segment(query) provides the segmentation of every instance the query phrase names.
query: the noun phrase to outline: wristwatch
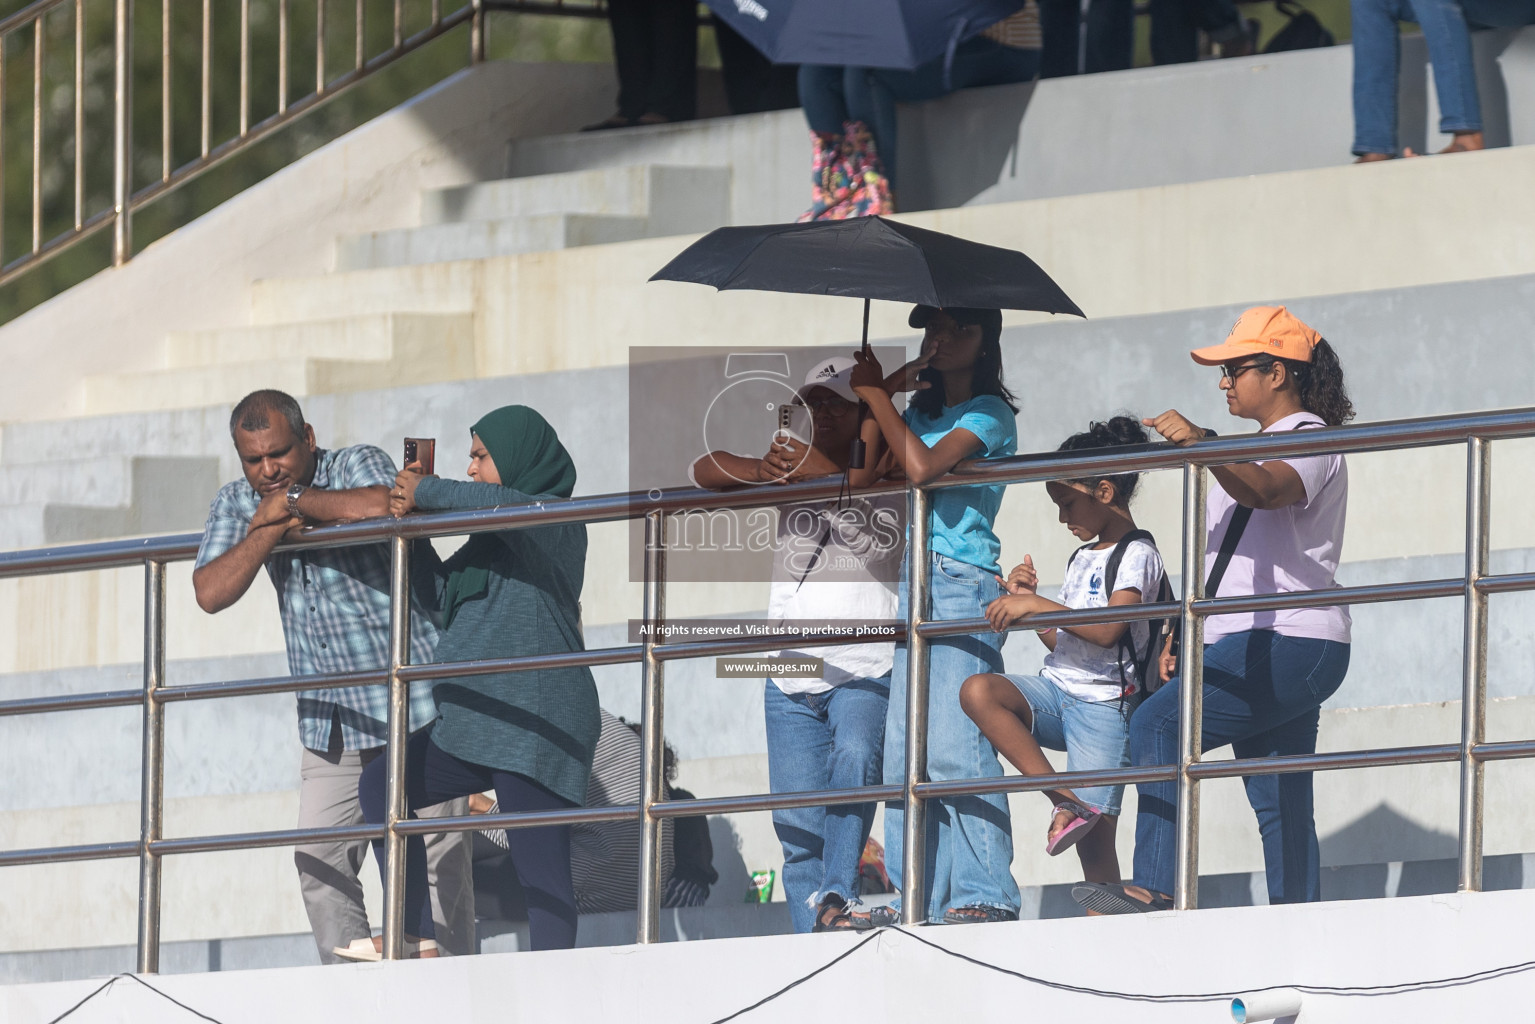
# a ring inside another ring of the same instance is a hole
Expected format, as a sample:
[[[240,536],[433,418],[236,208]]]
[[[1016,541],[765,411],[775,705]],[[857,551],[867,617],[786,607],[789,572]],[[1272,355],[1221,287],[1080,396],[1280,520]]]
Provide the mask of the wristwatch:
[[[307,489],[303,484],[294,483],[286,490],[286,500],[287,508],[291,516],[298,517],[303,517],[297,506],[297,503],[300,497]]]

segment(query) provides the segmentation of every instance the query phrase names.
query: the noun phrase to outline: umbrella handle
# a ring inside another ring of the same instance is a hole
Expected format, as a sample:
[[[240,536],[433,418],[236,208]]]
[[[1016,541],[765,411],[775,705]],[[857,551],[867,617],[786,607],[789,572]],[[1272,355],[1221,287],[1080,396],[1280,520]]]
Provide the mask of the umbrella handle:
[[[865,355],[870,354],[869,335],[869,324],[871,300],[865,297],[863,309],[862,342],[862,349]]]

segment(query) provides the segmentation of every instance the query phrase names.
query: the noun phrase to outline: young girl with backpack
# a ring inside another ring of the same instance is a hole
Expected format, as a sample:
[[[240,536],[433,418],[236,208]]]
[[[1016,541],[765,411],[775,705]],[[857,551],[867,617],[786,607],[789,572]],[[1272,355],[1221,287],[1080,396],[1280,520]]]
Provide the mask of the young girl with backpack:
[[[870,444],[866,466],[880,467],[887,450],[907,478],[920,486],[945,475],[961,460],[1013,454],[1016,448],[1015,405],[1001,378],[1001,310],[915,307],[908,323],[926,329],[920,356],[886,378],[873,354],[859,352],[851,383],[881,430]],[[1021,895],[1011,873],[1011,828],[1006,797],[995,794],[936,799],[927,806],[925,919],[950,923],[1016,920]],[[928,557],[931,564],[928,619],[973,619],[1002,592],[998,581],[1000,544],[991,528],[1006,488],[990,484],[939,489],[933,493]],[[994,749],[960,708],[958,691],[966,678],[980,672],[1001,672],[1003,634],[933,638],[929,650],[928,778],[935,780],[984,778],[1002,775]],[[884,779],[887,784],[905,781],[907,653],[901,644],[895,652],[884,744]],[[886,865],[892,880],[900,878],[903,855],[904,806],[892,802],[885,814]],[[889,907],[852,916],[857,927],[897,923],[900,917]],[[904,415],[894,407],[893,393],[914,391]],[[909,595],[904,573],[899,590],[899,616],[904,619]],[[866,484],[878,469],[854,475],[854,486]]]
[[[1144,621],[1039,630],[1040,639],[1050,651],[1038,676],[978,674],[967,679],[960,692],[961,705],[987,738],[1024,776],[1056,773],[1041,748],[1066,751],[1068,771],[1108,770],[1130,765],[1129,722],[1145,691],[1145,673],[1161,630]],[[1134,605],[1169,598],[1163,563],[1151,534],[1137,528],[1129,508],[1139,473],[1051,481],[1045,486],[1069,532],[1087,543],[1071,555],[1058,602],[1039,596],[1032,558],[1015,568],[1004,583],[1008,593],[991,603],[985,614],[998,632],[1041,612]],[[1120,878],[1114,834],[1124,786],[1109,785],[1042,791],[1054,806],[1045,848],[1052,857],[1075,845],[1086,879],[1116,883]],[[1138,421],[1121,415],[1068,438],[1058,450],[1079,451],[1147,442],[1147,433]]]
[[[1229,744],[1237,758],[1315,753],[1321,704],[1340,687],[1351,657],[1351,619],[1345,605],[1211,615],[1204,627],[1201,751]],[[1349,475],[1342,455],[1327,454],[1212,467],[1206,509],[1207,597],[1335,589],[1346,516]],[[1221,368],[1220,384],[1231,415],[1255,421],[1266,434],[1342,425],[1354,416],[1338,357],[1321,335],[1280,306],[1250,308],[1239,318],[1224,343],[1190,353],[1198,364]],[[1260,827],[1271,904],[1320,900],[1320,875],[1311,772],[1250,776],[1243,781]],[[1133,885],[1089,881],[1074,887],[1073,897],[1091,911],[1122,914],[1172,909],[1176,855],[1176,783],[1139,783]],[[1141,703],[1131,727],[1131,759],[1136,766],[1178,763],[1180,680],[1174,652],[1164,648],[1159,674],[1170,681]],[[1145,422],[1173,444],[1191,446],[1214,434],[1173,409]]]

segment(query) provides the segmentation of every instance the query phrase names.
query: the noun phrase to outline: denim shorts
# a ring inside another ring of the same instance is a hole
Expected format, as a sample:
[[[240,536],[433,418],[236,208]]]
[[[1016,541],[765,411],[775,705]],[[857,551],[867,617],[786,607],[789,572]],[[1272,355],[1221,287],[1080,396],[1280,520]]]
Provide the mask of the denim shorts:
[[[1047,677],[1008,675],[1007,679],[1016,686],[1028,702],[1033,712],[1032,734],[1042,747],[1067,752],[1067,771],[1103,770],[1130,767],[1129,721],[1141,696],[1097,702],[1082,700],[1065,691]],[[1124,786],[1070,787],[1080,801],[1103,814],[1116,815],[1120,813]]]

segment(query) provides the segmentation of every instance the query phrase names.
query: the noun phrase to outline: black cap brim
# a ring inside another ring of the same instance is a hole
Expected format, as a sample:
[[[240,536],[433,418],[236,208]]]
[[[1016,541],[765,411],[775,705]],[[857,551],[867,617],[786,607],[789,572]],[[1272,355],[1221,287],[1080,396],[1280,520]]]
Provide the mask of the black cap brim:
[[[1000,328],[1001,311],[997,309],[958,307],[938,307],[921,304],[913,308],[908,319],[909,327],[924,329],[934,314],[941,311],[947,314],[960,326],[983,325],[992,324]]]

